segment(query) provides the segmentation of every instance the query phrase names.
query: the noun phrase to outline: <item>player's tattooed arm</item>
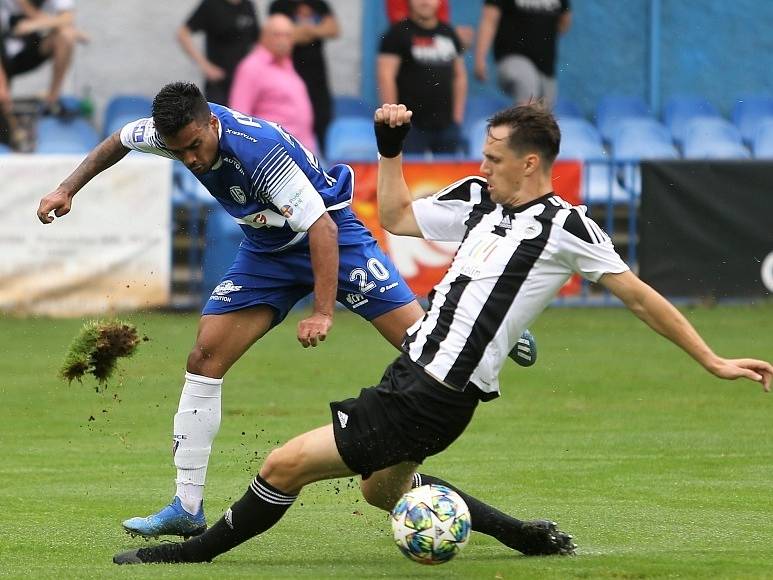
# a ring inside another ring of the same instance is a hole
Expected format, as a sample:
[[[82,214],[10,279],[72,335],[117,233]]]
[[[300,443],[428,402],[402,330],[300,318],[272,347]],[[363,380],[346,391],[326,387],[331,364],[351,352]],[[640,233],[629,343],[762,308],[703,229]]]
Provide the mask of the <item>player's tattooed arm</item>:
[[[119,133],[116,132],[97,145],[71,174],[53,191],[42,198],[37,211],[38,219],[45,224],[53,222],[54,217],[49,214],[54,211],[54,216],[60,217],[70,212],[73,196],[94,177],[122,159],[130,151],[121,142]]]

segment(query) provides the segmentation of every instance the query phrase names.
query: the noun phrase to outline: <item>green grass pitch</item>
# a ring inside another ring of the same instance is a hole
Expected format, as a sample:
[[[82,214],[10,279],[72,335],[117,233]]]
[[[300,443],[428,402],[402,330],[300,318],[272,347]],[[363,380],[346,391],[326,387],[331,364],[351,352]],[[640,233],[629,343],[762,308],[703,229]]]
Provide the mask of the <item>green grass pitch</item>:
[[[195,315],[145,314],[125,317],[151,338],[132,359],[119,361],[120,371],[103,392],[92,380],[67,385],[56,377],[64,352],[83,321],[0,319],[0,577],[28,578],[378,578],[773,578],[773,396],[750,382],[721,382],[622,309],[552,309],[534,325],[541,355],[537,366],[525,370],[508,361],[502,376],[503,397],[480,407],[468,431],[445,453],[429,459],[422,470],[442,477],[520,518],[551,517],[574,535],[580,550],[575,558],[525,558],[476,533],[458,559],[437,568],[424,567],[406,560],[393,544],[385,514],[362,503],[355,481],[343,480],[312,484],[276,528],[206,565],[118,567],[111,563],[112,554],[144,543],[121,532],[120,520],[158,509],[172,497],[171,424],[197,322]],[[395,354],[370,326],[345,313],[338,313],[332,335],[321,347],[304,351],[294,339],[297,314],[255,346],[225,378],[222,427],[213,450],[205,504],[211,523],[244,491],[268,451],[295,434],[330,421],[327,401],[348,397],[376,381]],[[720,355],[773,358],[773,302],[755,306],[689,310],[686,314]]]

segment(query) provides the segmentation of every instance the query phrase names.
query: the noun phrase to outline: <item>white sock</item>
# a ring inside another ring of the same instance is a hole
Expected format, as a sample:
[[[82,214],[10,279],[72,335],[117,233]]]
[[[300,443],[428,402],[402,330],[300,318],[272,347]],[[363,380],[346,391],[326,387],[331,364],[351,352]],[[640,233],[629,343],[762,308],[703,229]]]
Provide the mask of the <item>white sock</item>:
[[[221,390],[223,379],[217,379],[186,373],[185,380],[177,412],[174,418],[174,431],[173,448],[174,460],[177,471],[177,494],[185,510],[193,514],[198,513],[203,497],[203,491],[212,443],[219,429],[221,417]]]

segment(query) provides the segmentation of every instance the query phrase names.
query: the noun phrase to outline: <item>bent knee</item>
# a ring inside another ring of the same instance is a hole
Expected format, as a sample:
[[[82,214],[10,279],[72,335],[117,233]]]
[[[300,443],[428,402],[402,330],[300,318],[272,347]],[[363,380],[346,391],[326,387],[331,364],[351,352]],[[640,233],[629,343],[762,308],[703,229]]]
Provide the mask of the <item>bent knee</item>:
[[[363,497],[368,504],[377,508],[387,511],[391,511],[397,501],[397,497],[391,497],[395,494],[389,494],[385,493],[383,487],[376,485],[375,486],[371,480],[361,480],[360,487]]]
[[[304,477],[304,459],[303,454],[292,451],[286,443],[285,445],[271,451],[261,467],[260,476],[270,484],[278,489],[289,493],[293,493],[301,488],[305,484]]]
[[[220,364],[218,360],[218,353],[216,349],[207,345],[203,344],[197,342],[189,354],[187,361],[187,370],[192,373],[207,376],[215,376],[208,373],[216,371]]]
[[[76,44],[78,37],[78,30],[72,25],[65,25],[55,29],[52,34],[55,41],[60,44],[72,47]]]

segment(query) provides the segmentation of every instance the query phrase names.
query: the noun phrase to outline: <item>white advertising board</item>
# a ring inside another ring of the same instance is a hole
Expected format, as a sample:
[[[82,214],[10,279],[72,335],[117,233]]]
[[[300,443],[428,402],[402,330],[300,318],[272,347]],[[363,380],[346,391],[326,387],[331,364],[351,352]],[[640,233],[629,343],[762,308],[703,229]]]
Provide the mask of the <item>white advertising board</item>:
[[[40,315],[61,317],[91,315],[156,307],[168,304],[170,296],[171,256],[171,162],[165,159],[132,154],[95,178],[75,196],[71,212],[46,225],[39,222],[36,215],[40,198],[54,189],[82,161],[82,156],[64,155],[7,155],[0,158],[0,310],[15,315]]]

